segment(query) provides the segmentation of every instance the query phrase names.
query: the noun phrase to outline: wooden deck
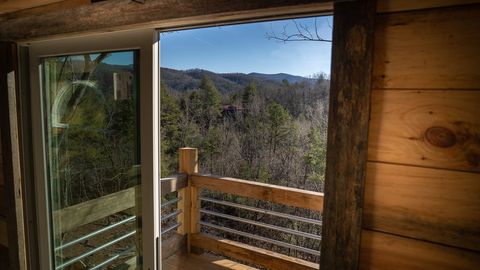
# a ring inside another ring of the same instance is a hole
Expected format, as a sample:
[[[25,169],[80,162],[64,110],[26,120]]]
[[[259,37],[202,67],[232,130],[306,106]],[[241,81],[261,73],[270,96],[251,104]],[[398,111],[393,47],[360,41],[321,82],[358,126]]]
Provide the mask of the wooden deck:
[[[166,270],[259,270],[256,268],[250,267],[227,259],[209,254],[196,255],[192,254],[188,255],[179,255],[177,254],[170,257],[163,262],[163,269]]]

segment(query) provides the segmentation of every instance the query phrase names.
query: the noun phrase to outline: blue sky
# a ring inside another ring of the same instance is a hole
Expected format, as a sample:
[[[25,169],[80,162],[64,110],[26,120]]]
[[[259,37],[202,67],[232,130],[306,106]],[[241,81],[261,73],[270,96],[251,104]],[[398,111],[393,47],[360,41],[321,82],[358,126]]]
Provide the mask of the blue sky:
[[[244,73],[257,72],[270,74],[279,73],[286,73],[303,76],[309,76],[321,72],[330,74],[331,43],[310,41],[292,42],[285,43],[267,39],[265,34],[275,31],[278,35],[282,33],[285,26],[288,33],[295,33],[295,24],[291,19],[282,21],[265,22],[177,31],[161,34],[160,42],[161,54],[161,66],[170,68],[183,70],[197,68],[204,69],[219,73],[239,72]],[[317,17],[316,21],[318,33],[322,38],[331,39],[331,33],[332,17]],[[295,19],[296,22],[309,27],[310,31],[315,32],[315,18]]]

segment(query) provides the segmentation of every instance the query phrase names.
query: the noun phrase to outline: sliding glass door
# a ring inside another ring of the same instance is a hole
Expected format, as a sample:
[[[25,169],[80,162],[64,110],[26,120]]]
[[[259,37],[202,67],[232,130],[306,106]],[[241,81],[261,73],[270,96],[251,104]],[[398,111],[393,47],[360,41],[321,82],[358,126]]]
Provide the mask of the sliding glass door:
[[[42,269],[102,269],[118,267],[129,269],[156,269],[156,240],[158,236],[158,211],[157,207],[158,157],[158,90],[155,70],[157,39],[153,30],[137,31],[32,43],[31,49],[32,117],[34,131],[35,179],[37,194],[40,257]]]

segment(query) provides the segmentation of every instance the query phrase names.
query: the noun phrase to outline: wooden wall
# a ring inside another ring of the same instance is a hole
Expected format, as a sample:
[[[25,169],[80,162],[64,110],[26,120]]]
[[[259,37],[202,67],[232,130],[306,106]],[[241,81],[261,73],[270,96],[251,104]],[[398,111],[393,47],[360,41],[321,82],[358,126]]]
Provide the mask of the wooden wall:
[[[360,269],[479,269],[480,263],[480,5],[478,0],[378,0],[378,13],[376,23],[369,149],[367,175],[365,189],[363,226]],[[0,152],[0,269],[7,269],[1,264],[8,256],[3,189],[3,174]]]
[[[420,8],[428,8],[428,1],[403,1],[408,3],[407,7],[380,5],[376,20],[372,97],[367,176],[365,188],[363,226],[360,269],[479,269],[480,264],[480,4],[450,6],[454,1],[431,1],[432,9],[415,10],[415,3],[421,4]],[[434,6],[440,2],[450,2],[445,7]]]

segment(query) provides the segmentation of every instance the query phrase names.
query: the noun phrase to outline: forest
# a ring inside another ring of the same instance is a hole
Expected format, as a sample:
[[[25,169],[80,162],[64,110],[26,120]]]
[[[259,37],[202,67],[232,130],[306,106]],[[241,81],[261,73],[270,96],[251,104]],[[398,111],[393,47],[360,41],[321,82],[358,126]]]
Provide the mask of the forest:
[[[328,77],[322,73],[310,78],[305,78],[284,74],[269,75],[256,73],[246,74],[237,73],[219,74],[203,70],[194,70],[180,71],[169,69],[161,69],[161,146],[162,152],[161,165],[162,175],[166,176],[177,171],[177,152],[180,147],[194,147],[199,149],[200,168],[201,172],[315,191],[323,191],[325,163],[329,83]]]
[[[321,73],[313,78],[305,78],[284,74],[269,75],[256,73],[244,74],[219,74],[199,69],[183,71],[162,68],[161,101],[161,170],[164,177],[178,172],[178,147],[196,147],[199,152],[199,168],[200,172],[314,191],[323,192],[326,151],[326,140],[329,88],[329,78]],[[201,221],[245,232],[253,232],[262,237],[291,244],[312,250],[320,250],[320,241],[207,214],[202,214]],[[204,201],[202,205],[202,209],[257,221],[276,226],[305,232],[315,235],[321,235],[321,226],[303,223],[293,220],[266,215]],[[203,190],[201,196],[304,217],[321,221],[321,212],[280,205],[218,192]],[[209,227],[203,226],[200,231],[313,262],[319,262],[319,256],[283,247]]]

